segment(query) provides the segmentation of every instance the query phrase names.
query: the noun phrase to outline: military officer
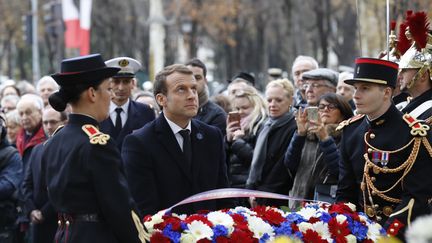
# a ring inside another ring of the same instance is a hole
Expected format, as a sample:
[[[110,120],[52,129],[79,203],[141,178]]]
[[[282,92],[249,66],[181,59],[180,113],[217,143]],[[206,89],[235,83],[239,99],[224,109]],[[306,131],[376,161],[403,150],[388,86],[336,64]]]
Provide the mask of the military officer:
[[[405,227],[410,225],[411,221],[418,216],[431,213],[427,203],[432,197],[432,181],[429,177],[432,173],[432,149],[430,142],[432,138],[429,126],[417,120],[408,114],[403,115],[393,104],[391,98],[397,77],[398,67],[396,63],[379,59],[365,58],[357,58],[356,63],[354,78],[344,81],[355,87],[354,101],[359,115],[341,123],[337,129],[344,129],[340,147],[341,155],[339,183],[337,193],[337,201],[346,201],[354,203],[370,217],[386,227],[388,233],[402,238]]]
[[[67,125],[55,133],[45,145],[42,157],[42,166],[44,170],[49,199],[59,216],[57,232],[55,238],[55,242],[144,242],[143,228],[137,215],[133,209],[132,202],[125,177],[121,168],[121,157],[114,141],[110,136],[99,131],[98,126],[99,122],[107,118],[111,94],[109,78],[118,72],[119,68],[107,67],[99,54],[84,56],[63,60],[61,64],[61,72],[53,75],[54,80],[59,84],[60,90],[49,97],[49,101],[52,107],[58,111],[63,111],[68,103],[73,107]]]
[[[111,78],[112,83],[110,83],[113,94],[110,104],[109,113],[109,117],[100,123],[100,129],[101,131],[108,134],[115,139],[118,148],[121,149],[125,136],[142,127],[147,123],[155,119],[154,111],[147,105],[131,100],[131,93],[136,84],[135,73],[141,68],[141,64],[135,59],[127,57],[118,57],[106,61],[106,65],[109,67],[113,67],[120,68],[120,71]]]
[[[410,94],[411,99],[405,107],[401,111],[404,113],[409,113],[412,117],[423,120],[430,125],[432,124],[432,43],[432,30],[424,29],[423,33],[413,35],[409,33],[412,37],[414,41],[413,45],[403,55],[399,63],[401,82],[401,90],[406,91]],[[426,22],[419,21],[415,21],[412,16],[424,14],[426,16],[425,12],[418,12],[408,16],[406,21],[409,27],[410,32],[415,29],[420,29],[419,27],[423,26],[424,27],[428,21],[427,17],[421,19]]]

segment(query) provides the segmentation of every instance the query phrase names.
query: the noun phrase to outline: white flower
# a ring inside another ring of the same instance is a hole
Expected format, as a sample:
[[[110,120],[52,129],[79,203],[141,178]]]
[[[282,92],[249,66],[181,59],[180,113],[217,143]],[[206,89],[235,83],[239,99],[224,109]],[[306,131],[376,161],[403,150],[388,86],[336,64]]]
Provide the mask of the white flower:
[[[312,217],[316,216],[317,210],[315,208],[311,207],[306,207],[304,208],[303,208],[297,213],[304,217],[307,221],[308,220]]]
[[[311,229],[311,230],[313,229],[312,224],[306,222],[302,222],[298,224],[298,227],[301,232],[304,233],[308,230]]]
[[[163,213],[158,213],[152,216],[150,221],[148,221],[144,222],[144,225],[149,232],[149,233],[153,233],[154,229],[154,225],[157,224],[161,223],[165,220],[162,219]]]
[[[248,219],[248,226],[250,230],[254,233],[254,237],[258,239],[260,239],[266,232],[271,238],[274,234],[273,229],[270,224],[267,223],[260,218],[253,216],[249,216]]]
[[[428,242],[432,242],[432,233],[431,229],[432,221],[432,215],[425,215],[427,216],[418,217],[411,225],[407,230],[406,232],[406,236],[407,242],[414,242],[419,243]]]
[[[380,232],[380,231],[382,228],[382,226],[377,223],[371,223],[373,224],[369,224],[368,227],[367,237],[373,241],[374,242],[375,242],[381,237]]]
[[[214,225],[222,225],[226,227],[230,233],[232,233],[234,229],[234,227],[233,229],[234,221],[231,216],[225,213],[218,211],[214,212],[210,212],[207,216],[207,219]]]
[[[329,231],[327,223],[325,223],[321,221],[320,221],[313,224],[312,223],[313,230],[317,232],[321,237],[322,238],[328,241],[331,240],[331,235]]]
[[[197,239],[190,233],[186,232],[181,234],[180,242],[183,243],[192,243],[197,241]]]
[[[188,230],[185,231],[189,232],[197,241],[206,238],[210,240],[212,239],[213,233],[212,229],[207,225],[200,221],[194,220],[196,221],[194,221],[187,225],[188,226]]]
[[[351,210],[355,212],[356,210],[356,205],[349,202],[347,203],[343,203],[351,209]]]
[[[350,234],[346,236],[345,237],[347,241],[347,243],[356,243],[357,241],[355,236],[351,234]]]
[[[248,208],[240,206],[237,206],[236,208],[229,210],[234,213],[239,213],[251,215],[256,215],[256,212],[253,211]]]
[[[336,218],[337,222],[341,224],[342,223],[346,221],[347,219],[348,218],[344,215],[337,215]]]

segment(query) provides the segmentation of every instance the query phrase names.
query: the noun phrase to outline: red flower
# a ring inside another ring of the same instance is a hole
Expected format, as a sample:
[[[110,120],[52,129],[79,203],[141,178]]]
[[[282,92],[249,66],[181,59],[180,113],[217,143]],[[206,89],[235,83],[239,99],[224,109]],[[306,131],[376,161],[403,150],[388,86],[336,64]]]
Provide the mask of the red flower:
[[[213,227],[213,224],[203,215],[194,214],[188,217],[183,221],[187,224],[193,223],[191,222],[195,221],[200,221],[209,226],[209,227]]]
[[[237,229],[235,229],[233,233],[231,235],[231,242],[234,243],[253,243],[258,242],[258,240],[253,238],[253,233],[249,231],[250,232]]]
[[[350,231],[348,227],[348,222],[346,221],[342,222],[344,223],[340,223],[335,219],[337,218],[333,218],[329,220],[328,224],[329,230],[331,234],[332,238],[336,239],[336,242],[346,242],[346,238],[345,238],[349,233],[350,235]]]
[[[303,234],[303,242],[318,243],[327,243],[327,241],[321,238],[321,236],[316,232],[310,229],[309,229],[304,233]]]
[[[158,232],[154,232],[150,239],[150,242],[153,243],[170,243],[170,239],[166,237],[160,232],[156,231]]]
[[[350,214],[348,215],[354,214],[354,211],[348,206],[342,203],[338,203],[330,206],[329,212],[330,214],[334,213],[341,214]]]
[[[228,238],[223,236],[220,236],[216,238],[216,243],[229,243],[230,242]]]
[[[283,216],[278,212],[272,209],[269,209],[265,206],[258,206],[253,209],[253,211],[254,211],[258,214],[256,215],[269,223],[273,225],[280,225],[284,220]]]
[[[318,218],[316,217],[310,217],[309,221],[308,222],[312,224],[318,222],[322,221]]]
[[[201,239],[196,242],[198,243],[210,243],[213,241],[206,239],[208,238],[203,238],[205,239]]]
[[[231,217],[232,217],[235,224],[235,227],[240,230],[244,230],[248,231],[249,230],[247,221],[245,219],[242,215],[238,214],[232,214]]]
[[[293,232],[298,232],[299,230],[298,226],[296,225],[298,224],[292,223],[291,224],[291,228]]]

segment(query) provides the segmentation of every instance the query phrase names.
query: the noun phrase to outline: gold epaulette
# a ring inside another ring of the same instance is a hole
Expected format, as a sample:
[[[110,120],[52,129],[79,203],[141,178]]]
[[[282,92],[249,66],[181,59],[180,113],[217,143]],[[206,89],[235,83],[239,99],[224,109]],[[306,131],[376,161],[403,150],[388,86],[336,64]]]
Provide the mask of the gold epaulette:
[[[62,125],[58,126],[51,136],[53,136],[59,132],[62,128],[64,128],[65,125]]]
[[[87,124],[82,126],[82,130],[89,136],[90,142],[92,144],[106,145],[108,140],[110,139],[110,136],[101,132],[94,126],[90,124]]]
[[[403,119],[411,128],[411,135],[416,136],[420,136],[424,137],[427,136],[427,131],[430,129],[429,125],[425,124],[422,124],[425,122],[416,119],[409,114],[405,114],[403,115]]]
[[[364,117],[364,114],[359,114],[357,115],[352,117],[348,119],[343,121],[337,126],[336,131],[338,131],[342,129],[346,126],[360,120]]]

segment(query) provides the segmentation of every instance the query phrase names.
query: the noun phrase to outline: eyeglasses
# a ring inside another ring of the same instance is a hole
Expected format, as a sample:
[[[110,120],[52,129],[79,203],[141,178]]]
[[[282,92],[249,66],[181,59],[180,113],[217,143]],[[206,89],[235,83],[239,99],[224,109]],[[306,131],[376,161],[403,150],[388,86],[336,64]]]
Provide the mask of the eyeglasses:
[[[327,108],[329,110],[333,110],[338,109],[338,106],[335,104],[331,104],[332,103],[328,104],[319,104],[318,109],[322,111],[326,109]]]
[[[302,85],[302,88],[305,90],[309,88],[309,87],[315,89],[322,87],[329,87],[329,86],[325,84],[313,83],[306,83]]]

